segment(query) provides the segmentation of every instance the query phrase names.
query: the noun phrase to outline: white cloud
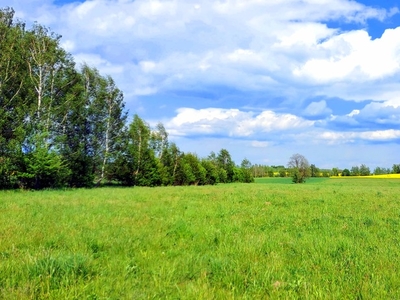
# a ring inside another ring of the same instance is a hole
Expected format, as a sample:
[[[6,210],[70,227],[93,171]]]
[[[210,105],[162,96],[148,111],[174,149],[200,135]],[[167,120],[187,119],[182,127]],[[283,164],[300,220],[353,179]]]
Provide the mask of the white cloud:
[[[356,115],[359,115],[360,114],[360,110],[356,109],[354,110],[353,110],[348,114],[345,116],[352,117]]]
[[[139,64],[141,68],[144,73],[148,73],[154,70],[155,70],[156,66],[156,63],[152,61],[141,61]]]
[[[166,123],[166,127],[171,134],[175,135],[204,134],[243,137],[247,137],[263,133],[275,131],[296,131],[313,126],[313,121],[308,121],[294,115],[288,114],[278,114],[271,111],[264,111],[257,115],[252,112],[245,112],[238,109],[231,109],[209,108],[196,110],[191,108],[179,108],[176,116]]]
[[[374,122],[378,124],[388,124],[396,126],[400,124],[400,107],[395,107],[385,102],[381,103],[371,102],[373,103],[368,104],[356,115],[356,119],[357,119],[361,122],[365,121],[370,122]]]
[[[273,45],[277,48],[286,48],[290,51],[292,47],[297,46],[308,47],[317,45],[321,39],[325,39],[332,36],[337,30],[327,27],[327,25],[318,23],[303,22],[301,23],[288,23],[285,28],[278,37],[279,42]]]
[[[304,114],[307,116],[325,116],[331,114],[332,110],[328,108],[325,100],[324,100],[317,102],[313,102],[308,105],[304,111]]]
[[[399,70],[398,56],[399,30],[387,31],[381,39],[371,41],[365,31],[343,33],[337,28],[329,28],[322,22],[332,20],[363,23],[369,18],[383,19],[398,11],[372,8],[353,1],[343,0],[305,1],[297,0],[245,1],[229,0],[216,2],[209,0],[192,1],[172,0],[159,1],[155,0],[92,0],[81,3],[77,2],[60,7],[52,6],[47,2],[36,1],[31,4],[35,9],[28,18],[39,20],[48,14],[54,17],[43,19],[45,24],[63,35],[64,44],[79,60],[83,53],[96,53],[101,59],[118,66],[115,70],[111,67],[103,68],[117,74],[116,70],[122,65],[126,71],[115,78],[123,90],[167,91],[187,87],[214,85],[232,86],[241,90],[254,91],[280,92],[282,97],[300,99],[308,97],[314,91],[294,91],[286,86],[292,85],[328,83],[373,80],[394,74]],[[337,88],[323,87],[328,97],[340,96]],[[23,6],[16,0],[10,1],[22,10],[30,10],[27,5]]]
[[[351,81],[359,81],[364,82],[379,79],[386,76],[389,76],[400,70],[400,27],[395,29],[387,29],[384,33],[381,38],[372,40],[366,31],[362,30],[354,31],[338,35],[322,43],[314,50],[316,53],[315,58],[311,58],[302,66],[297,68],[293,71],[294,75],[307,77],[315,81],[320,83],[340,81],[344,82]],[[317,57],[325,54],[324,58]]]
[[[266,148],[271,145],[271,143],[266,141],[258,141],[256,140],[251,142],[251,146],[257,148]]]
[[[315,140],[325,140],[332,144],[354,142],[358,140],[377,141],[382,141],[395,140],[400,138],[400,130],[389,129],[389,130],[368,131],[358,132],[324,132],[315,134]]]

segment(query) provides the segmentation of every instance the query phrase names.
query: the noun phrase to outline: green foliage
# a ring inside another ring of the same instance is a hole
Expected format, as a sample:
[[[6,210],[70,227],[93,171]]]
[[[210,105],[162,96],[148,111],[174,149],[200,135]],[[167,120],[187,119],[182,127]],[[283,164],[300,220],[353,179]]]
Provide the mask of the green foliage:
[[[311,177],[318,177],[320,176],[320,172],[319,168],[318,168],[313,164],[311,164],[310,167],[310,172]]]
[[[25,160],[26,172],[19,175],[22,182],[25,187],[37,189],[62,187],[65,183],[69,175],[69,170],[65,166],[60,155],[43,147],[38,147],[32,152],[25,155]]]
[[[390,174],[391,172],[392,171],[388,168],[376,167],[374,170],[373,174],[375,175]]]
[[[195,184],[193,185],[203,184],[206,180],[207,171],[200,162],[199,157],[198,159],[197,155],[190,153],[188,153],[183,155],[181,162],[184,166],[185,174],[186,172],[188,173],[184,175],[185,180],[184,181],[184,185],[188,185]]]
[[[300,176],[300,173],[298,169],[293,169],[292,172],[292,182],[295,183],[302,183],[306,181]]]
[[[332,176],[339,176],[340,170],[337,168],[332,168]]]
[[[350,171],[350,175],[353,176],[367,176],[371,174],[369,167],[368,167],[364,164],[359,165],[361,166],[353,166]]]
[[[350,171],[351,176],[359,176],[360,174],[360,170],[358,166],[353,166]]]
[[[346,169],[343,169],[342,174],[342,176],[350,176],[351,174],[350,170]]]
[[[244,180],[244,176],[243,171],[242,169],[238,167],[234,167],[234,171],[233,182],[243,182]]]
[[[218,183],[219,182],[219,178],[218,169],[216,165],[211,161],[206,159],[202,159],[201,161],[201,165],[202,165],[206,172],[205,175],[205,179],[204,184],[208,184],[213,185]]]
[[[304,183],[309,176],[311,175],[310,166],[306,158],[303,156],[299,154],[293,154],[288,162],[288,166],[291,170],[292,177],[292,181],[295,183]]]
[[[176,177],[175,180],[175,184],[179,183],[179,185],[191,185],[195,184],[196,180],[196,177],[193,170],[191,165],[188,162],[182,161]]]
[[[129,127],[127,138],[125,142],[125,148],[126,154],[119,163],[118,168],[124,170],[125,170],[128,165],[129,169],[128,172],[125,172],[126,176],[131,177],[124,180],[126,182],[132,182],[133,185],[142,186],[155,186],[160,184],[161,180],[159,176],[159,166],[155,156],[154,150],[150,148],[151,133],[150,126],[137,115],[135,115]]]
[[[164,148],[161,156],[159,159],[159,166],[161,181],[162,185],[171,185],[175,184],[175,180],[177,175],[177,171],[182,156],[181,152],[175,143],[170,143]]]
[[[228,183],[228,178],[226,170],[221,168],[218,168],[218,174],[219,182],[222,183]]]
[[[361,164],[360,168],[359,169],[360,175],[362,176],[366,176],[370,175],[371,172],[370,171],[369,166],[368,168],[365,164]]]
[[[254,182],[254,179],[252,171],[252,166],[251,162],[247,159],[246,158],[242,160],[240,167],[241,172],[242,176],[241,180],[237,180],[240,182],[249,183]]]
[[[226,181],[222,181],[225,182],[233,182],[234,170],[235,165],[231,158],[229,151],[225,149],[221,149],[216,158],[216,160],[218,167],[226,172]]]

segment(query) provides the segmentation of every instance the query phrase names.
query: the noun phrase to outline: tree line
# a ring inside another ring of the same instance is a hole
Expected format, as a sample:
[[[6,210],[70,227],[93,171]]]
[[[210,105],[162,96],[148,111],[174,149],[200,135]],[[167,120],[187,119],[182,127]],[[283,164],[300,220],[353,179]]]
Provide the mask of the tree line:
[[[154,129],[136,114],[128,125],[123,94],[111,77],[101,75],[98,70],[85,64],[78,68],[71,55],[60,46],[60,36],[52,32],[47,28],[36,23],[28,30],[25,23],[14,18],[14,10],[10,8],[0,9],[0,189],[21,188],[89,187],[106,183],[113,183],[130,186],[213,184],[238,181],[243,182],[253,182],[251,163],[245,158],[239,167],[232,160],[229,151],[222,148],[217,154],[213,152],[206,158],[199,158],[195,153],[183,153],[176,144],[168,141],[168,134],[161,122]]]
[[[367,166],[364,163],[359,166],[353,166],[350,168],[346,168],[342,169],[335,167],[331,169],[327,169],[319,168],[314,164],[309,164],[309,177],[319,177],[342,176],[366,176],[373,175],[396,174],[400,174],[400,164],[393,164],[392,168],[382,167],[376,167],[372,170]],[[280,165],[279,166],[271,165],[253,164],[251,170],[254,177],[288,177],[292,176],[293,168]]]

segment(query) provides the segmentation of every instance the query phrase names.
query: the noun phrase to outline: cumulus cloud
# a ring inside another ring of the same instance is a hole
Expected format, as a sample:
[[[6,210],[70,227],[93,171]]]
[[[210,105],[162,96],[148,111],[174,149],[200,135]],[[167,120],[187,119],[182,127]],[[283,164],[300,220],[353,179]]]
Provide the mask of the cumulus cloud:
[[[318,118],[327,116],[331,114],[333,112],[332,111],[327,105],[325,100],[324,100],[317,102],[313,102],[308,105],[305,109],[304,111],[304,115],[310,117],[314,117]]]
[[[264,111],[258,114],[251,112],[241,111],[238,109],[231,109],[209,108],[196,110],[191,108],[179,108],[176,116],[166,123],[166,127],[172,135],[207,134],[211,135],[216,134],[227,136],[248,137],[263,133],[277,131],[297,131],[314,125],[312,121],[308,121],[294,115],[288,114],[278,114],[272,111]]]
[[[318,45],[314,51],[318,54],[305,62],[305,64],[293,70],[294,75],[307,77],[319,83],[335,82],[340,81],[345,82],[352,81],[356,81],[366,82],[392,75],[400,71],[400,27],[395,29],[387,29],[381,37],[373,41],[366,31],[362,30],[349,32],[337,35]]]
[[[338,28],[329,28],[324,22],[332,20],[363,24],[370,18],[382,20],[398,12],[394,9],[388,10],[369,7],[354,1],[343,0],[311,1],[290,0],[270,1],[242,1],[230,0],[217,2],[208,0],[192,1],[96,0],[70,3],[60,7],[51,5],[51,1],[35,1],[30,4],[35,8],[32,14],[24,13],[24,17],[44,23],[63,35],[65,45],[76,55],[82,57],[94,52],[114,65],[130,64],[133,72],[120,74],[116,79],[122,84],[122,88],[143,91],[175,90],[182,86],[188,86],[217,84],[237,87],[242,90],[274,91],[279,87],[284,97],[292,97],[284,87],[289,84],[311,81],[319,83],[353,80],[363,78],[374,79],[393,74],[398,70],[398,30],[388,31],[379,40],[371,41],[366,30],[341,33]],[[13,4],[25,11],[29,8],[14,0]],[[149,77],[138,81],[136,77]],[[103,65],[97,64],[98,69],[102,70]]]
[[[379,132],[378,137],[382,134],[383,130],[388,130],[400,127],[400,107],[393,106],[386,102],[371,102],[363,107],[362,109],[353,109],[349,114],[332,116],[324,121],[318,124],[321,127],[329,129],[339,130],[343,132],[350,132],[354,130],[363,131],[370,131],[375,130]]]
[[[389,130],[368,131],[358,132],[324,132],[316,135],[315,139],[320,139],[325,140],[332,144],[345,143],[350,142],[354,142],[358,140],[377,141],[385,141],[396,140],[400,139],[400,130],[389,129]]]
[[[378,103],[374,102],[365,106],[359,113],[354,116],[361,121],[375,122],[379,124],[385,124],[393,126],[400,126],[400,107],[395,107],[386,103]]]
[[[271,145],[271,143],[267,141],[261,141],[255,140],[251,142],[251,146],[257,148],[266,148]]]

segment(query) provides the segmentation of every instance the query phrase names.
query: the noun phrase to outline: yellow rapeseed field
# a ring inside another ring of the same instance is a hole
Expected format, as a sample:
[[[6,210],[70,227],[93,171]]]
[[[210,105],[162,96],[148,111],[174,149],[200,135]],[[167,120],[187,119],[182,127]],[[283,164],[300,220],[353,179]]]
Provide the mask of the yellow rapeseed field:
[[[378,175],[360,176],[332,176],[329,178],[369,178],[384,179],[388,179],[388,178],[392,179],[399,178],[400,180],[400,174],[381,174],[383,175]]]

